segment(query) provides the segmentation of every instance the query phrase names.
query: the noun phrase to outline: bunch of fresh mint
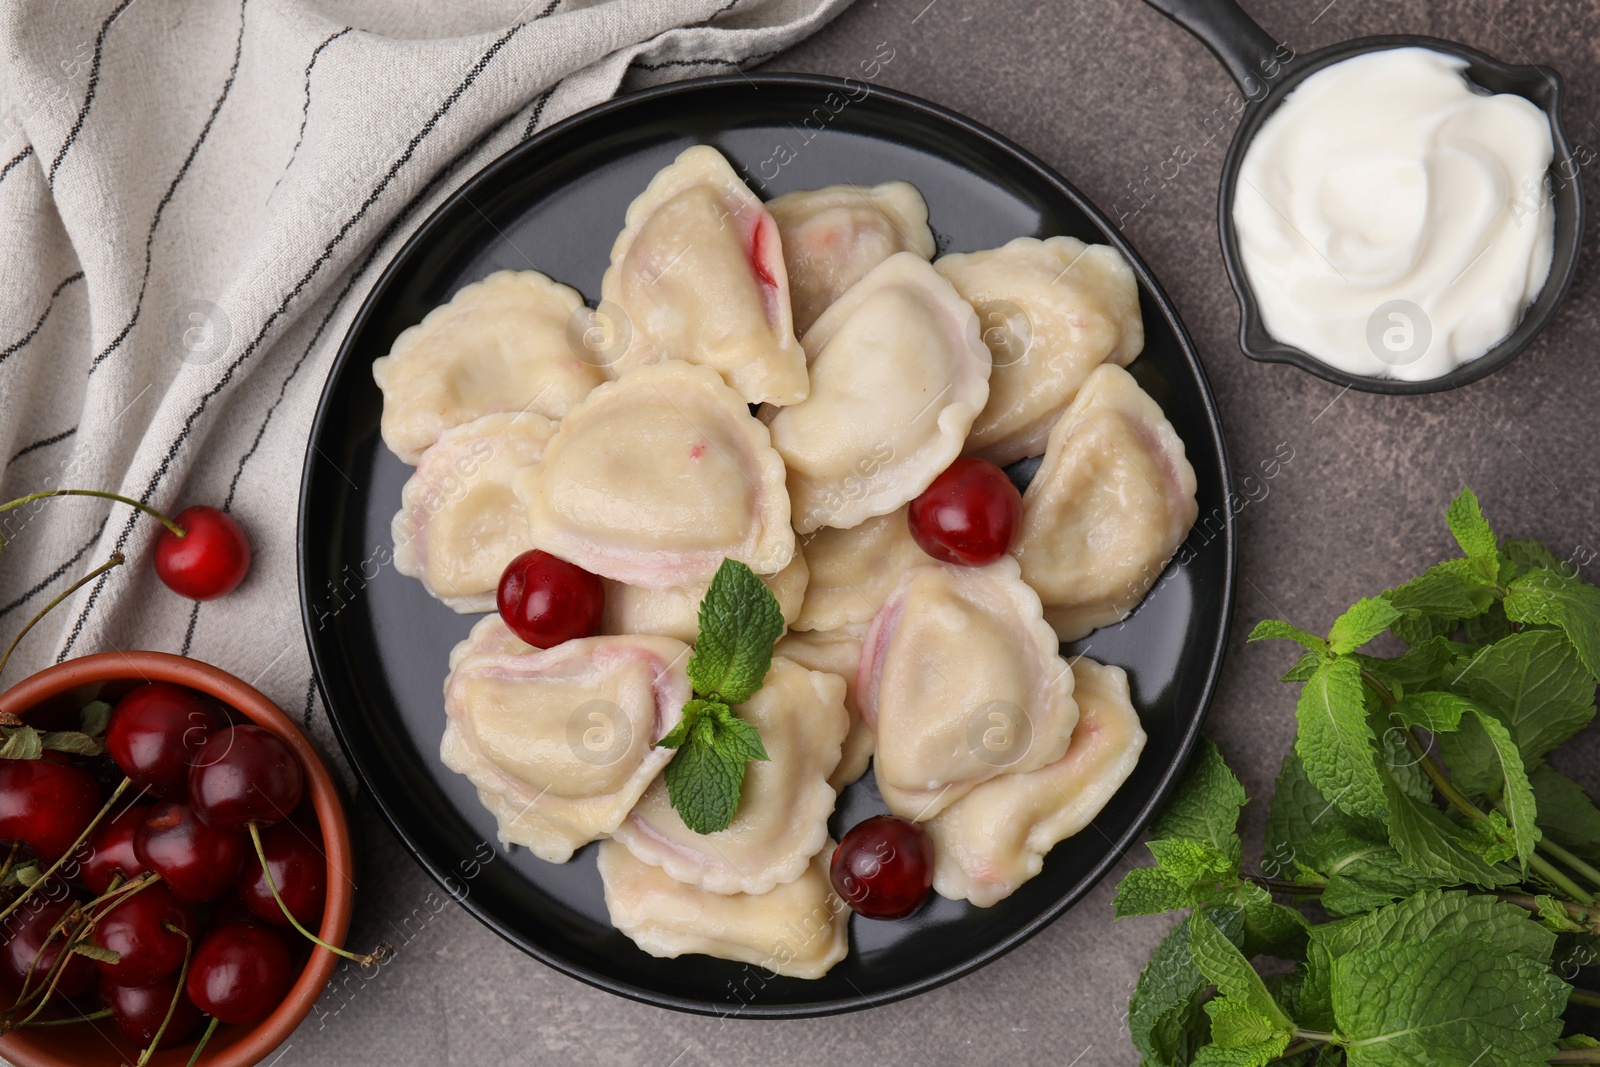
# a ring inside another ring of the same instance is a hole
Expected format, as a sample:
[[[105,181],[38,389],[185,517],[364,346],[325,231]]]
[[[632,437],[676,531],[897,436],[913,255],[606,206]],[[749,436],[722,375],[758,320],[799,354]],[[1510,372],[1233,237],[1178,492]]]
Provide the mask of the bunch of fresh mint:
[[[1250,639],[1288,638],[1305,651],[1283,680],[1301,682],[1297,740],[1276,782],[1259,874],[1245,870],[1236,824],[1246,794],[1213,745],[1205,741],[1148,843],[1157,865],[1128,873],[1114,900],[1118,917],[1192,908],[1153,954],[1130,1001],[1128,1025],[1146,1067],[1258,1067],[1275,1062],[1363,1067],[1469,1067],[1600,1062],[1600,1041],[1565,1031],[1568,1005],[1600,1006],[1600,995],[1567,984],[1581,967],[1600,959],[1600,808],[1543,758],[1592,721],[1600,672],[1600,590],[1581,581],[1535,541],[1498,541],[1468,489],[1450,505],[1447,522],[1466,556],[1439,564],[1407,584],[1354,604],[1322,638],[1278,620],[1259,624]],[[1357,650],[1387,630],[1410,647],[1394,659],[1365,655]]]
[[[678,750],[664,772],[671,804],[689,828],[702,835],[726,829],[736,814],[748,761],[769,759],[756,728],[736,715],[732,707],[749,699],[762,685],[771,663],[774,646],[786,627],[781,610],[772,592],[745,563],[724,559],[699,606],[699,634],[686,670],[696,696],[684,706],[682,719],[656,746]]]

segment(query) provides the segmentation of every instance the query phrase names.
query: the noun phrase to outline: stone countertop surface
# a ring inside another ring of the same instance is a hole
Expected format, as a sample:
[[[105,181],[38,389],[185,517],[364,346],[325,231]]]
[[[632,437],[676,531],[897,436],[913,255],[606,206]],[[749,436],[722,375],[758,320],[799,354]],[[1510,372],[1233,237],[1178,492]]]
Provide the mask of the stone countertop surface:
[[[1223,270],[1216,230],[1217,181],[1238,105],[1233,85],[1200,43],[1137,0],[860,0],[812,39],[767,63],[765,69],[850,75],[883,44],[893,52],[878,83],[925,97],[983,122],[1042,157],[1112,215],[1174,300],[1198,347],[1217,395],[1237,479],[1287,445],[1294,458],[1241,512],[1237,614],[1208,729],[1257,800],[1247,808],[1247,831],[1258,836],[1275,770],[1293,738],[1293,691],[1274,680],[1290,664],[1285,648],[1242,640],[1256,619],[1276,615],[1319,630],[1356,597],[1380,591],[1454,552],[1442,516],[1450,496],[1469,483],[1502,533],[1539,538],[1600,576],[1600,383],[1594,364],[1600,306],[1592,229],[1573,290],[1553,323],[1521,358],[1483,382],[1441,394],[1397,398],[1344,390],[1286,366],[1252,364],[1237,349],[1238,307]],[[1126,861],[1069,913],[1021,948],[971,976],[911,1000],[839,1017],[793,1021],[709,1020],[643,1006],[588,987],[527,958],[447,900],[403,850],[367,798],[356,798],[352,811],[364,874],[352,947],[389,937],[401,950],[370,982],[346,968],[313,1015],[269,1063],[364,1065],[768,1065],[869,1064],[880,1067],[1005,1063],[1092,1067],[1137,1063],[1124,1023],[1128,992],[1169,921],[1156,917],[1112,923],[1110,897]],[[1260,24],[1299,53],[1369,33],[1418,33],[1459,40],[1506,61],[1550,65],[1567,78],[1566,124],[1573,142],[1600,144],[1600,6],[1556,0],[1246,0]],[[1564,766],[1592,787],[1600,783],[1600,743],[1580,737]]]

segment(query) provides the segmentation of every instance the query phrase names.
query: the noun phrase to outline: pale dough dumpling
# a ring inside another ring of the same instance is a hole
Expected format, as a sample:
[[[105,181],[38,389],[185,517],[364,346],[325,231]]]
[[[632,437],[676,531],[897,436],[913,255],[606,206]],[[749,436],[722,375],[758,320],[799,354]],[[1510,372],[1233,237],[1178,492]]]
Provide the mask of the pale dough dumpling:
[[[1069,236],[1042,239],[1020,237],[997,249],[942,256],[934,265],[974,307],[993,360],[989,400],[972,428],[964,451],[1002,465],[1043,453],[1048,433],[1089,374],[1103,362],[1126,366],[1142,351],[1144,340],[1137,279],[1121,253],[1107,245],[1090,245]]]
[[[691,690],[685,671],[689,648],[679,641],[653,636],[610,636],[571,640],[544,651],[522,645],[495,614],[482,619],[452,655],[452,670],[445,684],[446,727],[440,754],[446,766],[470,779],[485,807],[498,819],[500,841],[524,845],[543,860],[564,864],[578,846],[614,831],[674,753],[654,746],[678,721]]]
[[[1146,741],[1123,670],[1079,657],[1072,662],[1079,716],[1064,757],[1032,772],[1002,775],[980,785],[925,825],[935,848],[934,888],[940,895],[989,908],[1042,870],[1044,856],[1059,842],[1079,832],[1095,818],[1133,770]]]
[[[647,633],[673,637],[692,644],[698,635],[699,607],[709,587],[709,581],[695,585],[655,589],[629,585],[604,578],[605,598],[601,632],[611,634]],[[808,581],[808,567],[803,554],[796,552],[788,565],[776,574],[760,576],[777,600],[787,626],[799,617]]]
[[[632,585],[659,588],[708,583],[725,557],[744,562],[759,574],[776,574],[789,564],[796,550],[783,462],[771,446],[767,428],[752,416],[742,398],[711,369],[674,360],[644,368],[600,387],[562,420],[540,463],[523,471],[514,481],[535,545],[599,575]]]
[[[424,452],[401,492],[401,508],[391,523],[396,571],[420,580],[429,593],[460,613],[494,611],[497,585],[505,567],[517,554],[532,548],[525,513],[511,488],[512,478],[524,468],[539,461],[556,424],[532,412],[492,414],[446,431]]]
[[[1021,564],[1024,579],[1038,592],[1048,619],[1065,642],[1123,618],[1144,598],[1197,518],[1196,479],[1183,444],[1161,410],[1125,370],[1108,363],[1092,372],[1069,409],[1051,431],[1044,459],[1023,497],[1024,516],[1013,550]]]
[[[790,660],[775,656],[763,686],[736,711],[757,729],[770,759],[748,762],[738,811],[727,829],[703,835],[689,829],[671,805],[664,776],[647,789],[625,821],[613,831],[613,837],[641,861],[663,868],[673,879],[718,894],[759,894],[799,877],[827,838],[827,821],[836,799],[827,779],[839,762],[841,744],[850,726],[844,704],[845,682],[835,675],[807,669]]]
[[[598,367],[584,360],[568,341],[568,323],[583,303],[578,293],[536,271],[502,270],[461,289],[449,302],[434,309],[419,324],[401,332],[388,355],[373,362],[373,375],[384,396],[380,433],[388,447],[405,462],[413,464],[446,430],[492,413],[526,411],[559,420],[606,377]]]
[[[869,518],[847,530],[823,526],[800,538],[800,553],[805,557],[810,574],[804,601],[792,629],[807,631],[829,631],[848,626],[864,626],[880,609],[904,571],[931,561],[910,535],[906,506],[884,515]]]
[[[766,202],[777,225],[788,275],[796,334],[803,336],[822,312],[874,267],[897,252],[908,251],[930,260],[937,249],[929,227],[927,206],[917,189],[905,181],[892,181],[869,187],[843,184],[786,193]]]
[[[979,337],[976,314],[942,276],[917,254],[902,252],[885,259],[825,312],[804,338],[811,374],[811,394],[804,402],[777,410],[770,422],[773,443],[787,464],[795,527],[802,535],[823,526],[846,528],[909,503],[958,456],[972,423],[988,398],[989,353]]]
[[[684,151],[630,204],[602,283],[602,299],[621,311],[624,319],[613,327],[626,334],[626,342],[612,368],[620,376],[665,359],[686,360],[715,369],[750,403],[792,404],[806,398],[808,383],[804,354],[794,333],[787,278],[779,235],[771,215],[716,149],[700,144]]]
[[[848,908],[832,889],[827,870],[834,844],[828,840],[800,877],[760,894],[718,894],[676,881],[662,869],[639,861],[617,841],[605,841],[599,847],[598,866],[611,923],[648,955],[664,958],[701,954],[753,965],[767,972],[802,979],[820,978],[848,953]]]
[[[841,677],[845,683],[844,704],[850,718],[849,730],[842,744],[839,763],[829,777],[829,783],[837,792],[859,779],[867,769],[874,747],[873,732],[862,717],[856,698],[856,687],[864,627],[854,626],[825,631],[789,632],[776,644],[774,652],[793,661],[810,670],[826,672]]]
[[[1015,559],[1006,557],[982,569],[933,563],[908,571],[866,631],[856,694],[864,718],[875,731],[874,775],[885,803],[893,813],[919,821],[930,819],[980,784],[1003,773],[1031,771],[1061,758],[1077,716],[1072,669],[1059,654],[1055,635],[1043,619],[1038,596],[1021,580]]]

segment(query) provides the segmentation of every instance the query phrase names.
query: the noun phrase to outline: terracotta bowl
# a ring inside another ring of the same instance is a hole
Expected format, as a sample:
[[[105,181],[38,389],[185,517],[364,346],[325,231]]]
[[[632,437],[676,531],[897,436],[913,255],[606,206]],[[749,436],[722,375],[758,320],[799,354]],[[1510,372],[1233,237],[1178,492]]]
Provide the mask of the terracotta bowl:
[[[24,718],[72,712],[94,698],[113,701],[142,682],[160,681],[184,685],[215,698],[242,717],[277,734],[295,751],[305,770],[307,793],[321,828],[327,862],[327,897],[319,937],[341,947],[348,929],[353,900],[353,868],[347,820],[336,786],[321,758],[299,728],[259,691],[220,669],[195,660],[160,652],[130,651],[89,655],[47,668],[0,694],[0,709]],[[263,1060],[306,1019],[339,959],[320,946],[314,949],[282,1003],[267,1017],[250,1026],[219,1025],[198,1062],[205,1067],[247,1067]],[[19,1067],[112,1067],[135,1061],[141,1049],[121,1040],[107,1019],[93,1023],[16,1031],[0,1039],[0,1056]],[[150,1061],[152,1067],[181,1067],[189,1061],[193,1042],[160,1051]]]

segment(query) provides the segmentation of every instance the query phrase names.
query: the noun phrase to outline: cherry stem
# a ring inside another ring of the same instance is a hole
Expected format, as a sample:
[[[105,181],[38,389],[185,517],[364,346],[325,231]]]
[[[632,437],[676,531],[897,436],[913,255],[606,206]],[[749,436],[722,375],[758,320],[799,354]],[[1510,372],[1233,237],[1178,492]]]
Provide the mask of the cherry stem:
[[[68,922],[75,921],[75,916],[81,916],[81,911],[74,909],[51,927],[32,960],[17,999],[7,1013],[12,1015],[21,1010],[42,993],[48,998],[48,990],[53,989],[55,976],[71,957],[65,946],[51,967],[44,975],[38,988],[31,988],[40,961],[59,932],[69,944],[76,931],[69,935],[67,931]],[[36,1009],[28,1018],[37,1013]]]
[[[43,995],[31,1012],[16,1025],[20,1027],[29,1025],[50,1002],[73,954],[73,946],[87,937],[94,927],[94,918],[85,914],[66,941],[52,968],[48,986],[43,988]]]
[[[21,846],[20,842],[14,842],[6,859],[3,866],[0,866],[0,883],[3,883],[10,874],[12,870],[19,852]],[[0,664],[0,668],[3,668],[3,664]]]
[[[179,538],[186,536],[187,531],[173,520],[155,508],[136,500],[108,491],[77,489],[60,489],[36,492],[0,505],[0,513],[41,499],[64,496],[80,496],[106,499],[126,504],[146,513],[158,520],[171,532]]]
[[[73,583],[49,602],[32,617],[14,637],[0,659],[0,673],[4,669],[16,647],[32,628],[48,613],[84,585],[126,561],[120,550],[112,553],[108,560]]]
[[[90,1014],[61,1019],[36,1021],[20,1024],[31,1027],[48,1027],[68,1025],[91,1022],[110,1017],[113,1013],[113,1009],[107,1008]]]
[[[134,1067],[145,1067],[157,1049],[174,1015],[180,999],[184,994],[185,986],[193,951],[193,940],[189,934],[171,922],[162,922],[163,928],[182,937],[186,943],[184,960],[178,977],[173,997],[162,1023],[149,1044],[141,1053]]]
[[[219,1020],[213,1016],[187,1063],[186,1067],[194,1067],[198,1060],[203,1050],[218,1026]]]
[[[20,895],[0,912],[0,922],[11,915],[32,893],[34,889],[43,884],[64,865],[68,858],[72,857],[131,784],[131,780],[125,777],[113,792],[101,809],[68,849],[31,885]]]
[[[302,935],[317,945],[339,956],[354,961],[364,967],[383,963],[393,955],[393,949],[388,942],[381,942],[373,953],[365,955],[354,953],[330,944],[309,931],[296,919],[282,898],[272,876],[261,839],[258,824],[253,821],[247,825],[269,889],[286,919]]]

